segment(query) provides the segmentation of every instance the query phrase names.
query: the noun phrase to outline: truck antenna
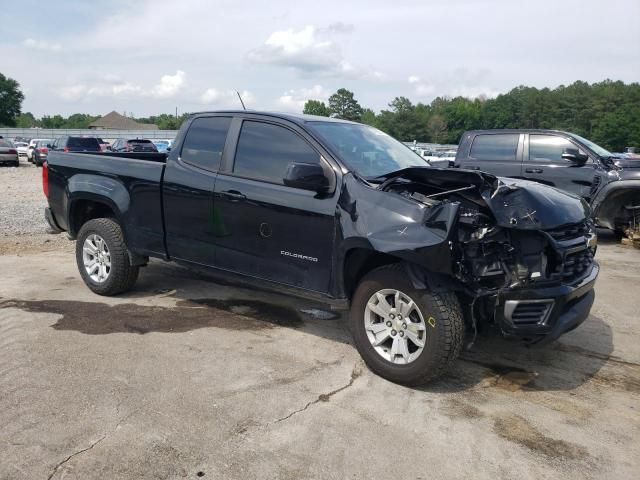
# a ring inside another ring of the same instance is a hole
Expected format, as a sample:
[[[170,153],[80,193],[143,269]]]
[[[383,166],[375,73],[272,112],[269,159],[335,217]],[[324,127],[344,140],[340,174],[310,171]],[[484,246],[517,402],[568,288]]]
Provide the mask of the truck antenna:
[[[238,90],[236,90],[237,95],[242,105],[244,111],[245,109],[246,111],[246,108],[241,96]]]

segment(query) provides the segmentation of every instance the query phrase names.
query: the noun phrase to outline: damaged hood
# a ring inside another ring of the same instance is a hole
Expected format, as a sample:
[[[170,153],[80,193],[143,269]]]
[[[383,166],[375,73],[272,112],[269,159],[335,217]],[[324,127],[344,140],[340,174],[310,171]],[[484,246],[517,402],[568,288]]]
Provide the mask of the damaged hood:
[[[506,178],[499,178],[499,183],[492,192],[483,192],[482,195],[495,217],[496,223],[500,226],[521,229],[541,229],[546,230],[569,224],[575,224],[583,221],[590,216],[590,210],[588,204],[581,198],[546,185],[536,182],[518,179]]]
[[[530,230],[551,229],[564,225],[582,222],[590,215],[589,206],[583,199],[549,186],[536,182],[518,179],[499,177],[483,172],[459,169],[442,169],[427,167],[412,167],[389,173],[383,177],[383,185],[398,179],[430,185],[447,190],[474,186],[476,194],[480,196],[495,218],[497,225],[504,227]]]

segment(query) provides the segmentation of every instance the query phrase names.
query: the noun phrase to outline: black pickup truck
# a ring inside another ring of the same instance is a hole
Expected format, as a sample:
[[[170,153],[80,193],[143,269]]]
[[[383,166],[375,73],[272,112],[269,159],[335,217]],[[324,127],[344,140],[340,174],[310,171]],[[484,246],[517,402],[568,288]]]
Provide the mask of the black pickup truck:
[[[422,158],[384,133],[366,125],[321,117],[237,111],[195,113],[184,123],[168,156],[151,153],[91,154],[52,152],[43,171],[43,182],[49,205],[45,213],[51,227],[76,239],[76,259],[81,276],[89,288],[100,295],[114,295],[132,288],[140,269],[152,257],[233,274],[350,309],[350,325],[358,351],[373,371],[395,382],[414,385],[436,378],[458,356],[466,333],[473,335],[480,327],[531,343],[549,342],[579,325],[588,315],[594,299],[594,285],[599,269],[594,259],[596,239],[585,201],[542,184],[500,178],[478,171],[430,168]]]
[[[454,164],[455,167],[485,171],[500,176],[528,179],[556,187],[582,197],[590,204],[596,225],[613,230],[620,234],[633,225],[640,213],[640,160],[619,158],[593,142],[572,133],[553,130],[515,130],[493,130],[471,131],[463,133]]]

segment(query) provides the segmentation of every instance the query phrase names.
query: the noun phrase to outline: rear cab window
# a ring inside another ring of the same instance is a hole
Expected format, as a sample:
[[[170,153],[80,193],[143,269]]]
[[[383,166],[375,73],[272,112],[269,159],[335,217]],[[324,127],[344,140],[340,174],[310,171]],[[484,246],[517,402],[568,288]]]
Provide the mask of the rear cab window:
[[[471,147],[469,156],[473,159],[477,160],[510,161],[517,161],[517,151],[520,135],[517,133],[509,133],[507,134],[481,134],[476,136]]]
[[[238,176],[283,185],[286,172],[290,163],[321,164],[320,155],[309,143],[296,133],[284,127],[262,122],[245,120],[242,125],[234,162],[233,173]]]
[[[97,139],[92,137],[69,137],[68,141],[66,146],[70,148],[80,148],[85,149],[100,150],[100,146]]]
[[[193,120],[187,132],[182,146],[181,155],[181,160],[191,165],[214,172],[217,172],[219,168],[227,134],[231,121],[231,117],[198,117]]]

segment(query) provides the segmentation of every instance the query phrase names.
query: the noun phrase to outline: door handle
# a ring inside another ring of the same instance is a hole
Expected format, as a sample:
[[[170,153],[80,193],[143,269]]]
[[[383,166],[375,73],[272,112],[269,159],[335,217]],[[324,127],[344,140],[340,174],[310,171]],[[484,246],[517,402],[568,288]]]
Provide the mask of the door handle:
[[[543,169],[537,168],[529,168],[524,170],[526,171],[524,172],[529,173],[535,173],[540,174],[538,173],[543,173]]]
[[[240,192],[236,190],[227,190],[229,191],[225,191],[221,192],[224,197],[228,199],[232,202],[237,202],[242,201],[246,199],[246,196]]]

